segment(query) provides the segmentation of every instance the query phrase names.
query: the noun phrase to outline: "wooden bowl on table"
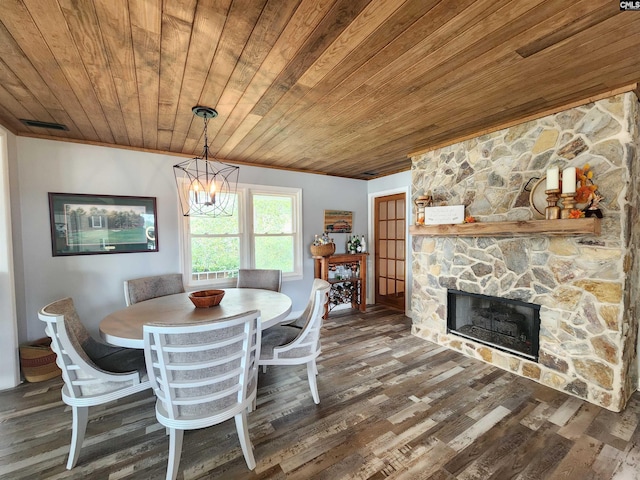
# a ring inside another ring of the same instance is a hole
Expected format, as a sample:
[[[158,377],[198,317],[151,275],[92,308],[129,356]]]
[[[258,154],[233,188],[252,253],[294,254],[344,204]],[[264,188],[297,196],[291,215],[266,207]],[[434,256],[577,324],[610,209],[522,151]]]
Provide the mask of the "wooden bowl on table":
[[[197,308],[208,308],[219,305],[225,294],[224,290],[213,289],[211,290],[205,290],[193,292],[189,294],[189,298],[195,306]]]

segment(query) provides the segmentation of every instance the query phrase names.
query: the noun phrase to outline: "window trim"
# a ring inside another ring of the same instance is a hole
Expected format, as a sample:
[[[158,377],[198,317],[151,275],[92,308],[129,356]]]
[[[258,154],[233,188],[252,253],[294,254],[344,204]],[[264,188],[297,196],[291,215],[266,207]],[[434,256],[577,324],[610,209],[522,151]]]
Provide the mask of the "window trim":
[[[283,281],[302,280],[303,273],[302,192],[302,188],[271,186],[248,184],[238,184],[236,209],[239,213],[240,268],[252,268],[255,263],[255,237],[253,229],[253,204],[252,199],[254,195],[262,195],[287,196],[292,198],[293,208],[292,216],[293,256],[293,272],[283,272]],[[192,279],[191,267],[192,263],[191,252],[191,241],[188,216],[183,216],[178,208],[178,212],[182,219],[179,223],[180,229],[181,269],[187,288],[200,288],[209,286],[228,287],[235,286],[235,279],[229,278],[197,281]]]

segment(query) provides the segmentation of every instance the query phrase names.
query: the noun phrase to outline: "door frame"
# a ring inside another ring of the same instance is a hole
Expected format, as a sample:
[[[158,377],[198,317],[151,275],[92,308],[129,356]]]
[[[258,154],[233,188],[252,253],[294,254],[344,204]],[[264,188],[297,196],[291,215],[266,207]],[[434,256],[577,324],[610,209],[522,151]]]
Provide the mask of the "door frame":
[[[18,341],[18,331],[15,286],[15,278],[13,258],[14,253],[12,239],[10,184],[9,171],[9,157],[8,136],[2,127],[0,127],[0,196],[3,200],[0,204],[0,237],[6,246],[0,249],[0,324],[3,334],[0,338],[0,361],[4,367],[0,375],[0,390],[12,388],[20,384],[20,373]]]
[[[372,264],[375,260],[374,223],[375,218],[374,214],[375,202],[375,198],[404,193],[405,195],[406,220],[405,231],[405,237],[406,241],[405,248],[405,316],[412,317],[411,307],[412,285],[412,261],[411,238],[409,232],[409,226],[412,219],[412,205],[410,191],[410,186],[381,191],[374,192],[368,194],[368,242],[367,246],[369,254],[369,263],[367,271],[367,284],[371,286],[368,290],[367,295],[367,303],[372,305],[375,301],[375,265]]]

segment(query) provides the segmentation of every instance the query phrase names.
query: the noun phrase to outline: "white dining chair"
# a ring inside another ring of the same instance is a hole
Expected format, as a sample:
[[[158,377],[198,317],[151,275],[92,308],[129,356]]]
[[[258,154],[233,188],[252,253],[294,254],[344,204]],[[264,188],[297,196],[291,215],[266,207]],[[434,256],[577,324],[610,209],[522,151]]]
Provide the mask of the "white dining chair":
[[[103,345],[90,340],[90,336],[80,321],[72,299],[66,298],[51,303],[41,309],[38,314],[39,319],[46,323],[45,333],[52,339],[51,348],[57,354],[56,363],[61,369],[64,382],[62,389],[62,401],[72,408],[72,435],[69,455],[66,468],[71,469],[76,465],[84,439],[88,418],[89,407],[99,405],[131,395],[150,388],[150,384],[147,378],[142,352]],[[116,368],[120,372],[108,371],[100,367],[82,346],[91,346],[93,355],[98,355],[97,360]]]
[[[262,345],[259,363],[265,371],[267,365],[297,365],[306,364],[308,380],[314,402],[320,404],[316,378],[318,373],[316,361],[321,352],[320,332],[322,325],[325,306],[328,300],[328,294],[331,286],[327,281],[320,279],[314,279],[311,298],[303,315],[304,323],[302,328],[289,325],[277,325],[267,329],[263,332]]]
[[[237,288],[251,288],[264,289],[281,292],[282,274],[281,270],[271,269],[239,269],[238,273]]]
[[[317,289],[319,285],[323,285],[319,282],[315,281],[321,279],[314,279],[307,304],[304,311],[299,317],[286,319],[279,323],[281,325],[286,325],[294,327],[301,329],[305,326],[309,318],[311,312],[314,305],[314,301]]]
[[[254,409],[256,400],[258,359],[260,354],[261,331],[259,325],[259,312],[255,310],[221,320],[199,322],[194,324],[175,326],[156,324],[146,324],[143,328],[145,358],[152,387],[157,397],[156,414],[157,420],[169,430],[169,453],[166,479],[171,480],[176,478],[181,455],[184,430],[204,428],[234,418],[241,447],[248,468],[253,470],[256,465],[248,432],[247,414]]]
[[[175,274],[173,273],[160,275],[143,277],[124,281],[124,293],[126,306],[129,306],[139,302],[163,296],[185,292],[182,274]]]

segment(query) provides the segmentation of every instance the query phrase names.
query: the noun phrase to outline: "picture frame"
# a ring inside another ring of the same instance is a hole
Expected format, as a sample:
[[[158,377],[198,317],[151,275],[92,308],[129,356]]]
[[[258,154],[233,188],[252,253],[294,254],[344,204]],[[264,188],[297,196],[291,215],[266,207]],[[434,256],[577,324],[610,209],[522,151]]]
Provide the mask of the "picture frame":
[[[48,192],[52,251],[53,257],[64,256],[148,252],[158,252],[156,197],[150,197],[57,193]]]
[[[328,233],[352,233],[353,221],[353,211],[335,210],[324,210],[324,231]]]

